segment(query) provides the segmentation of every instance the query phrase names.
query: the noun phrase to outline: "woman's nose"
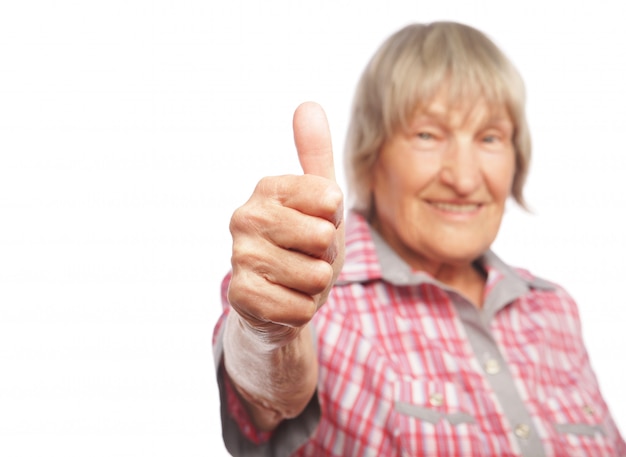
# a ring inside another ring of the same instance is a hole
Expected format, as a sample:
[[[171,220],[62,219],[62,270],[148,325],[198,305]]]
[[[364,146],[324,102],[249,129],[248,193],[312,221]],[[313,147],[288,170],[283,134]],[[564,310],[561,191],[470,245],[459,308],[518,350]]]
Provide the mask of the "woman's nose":
[[[446,185],[454,189],[457,194],[464,196],[469,195],[475,191],[480,185],[482,178],[480,170],[479,153],[471,142],[467,141],[455,141],[450,145],[443,158],[440,174],[441,181]]]

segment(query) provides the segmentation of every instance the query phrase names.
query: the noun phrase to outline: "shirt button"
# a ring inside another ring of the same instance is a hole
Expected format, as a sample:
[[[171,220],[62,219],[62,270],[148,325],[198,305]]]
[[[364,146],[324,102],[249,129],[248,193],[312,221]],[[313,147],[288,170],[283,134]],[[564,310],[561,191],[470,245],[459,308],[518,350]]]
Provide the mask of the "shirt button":
[[[500,371],[500,366],[499,362],[495,359],[488,359],[485,363],[485,367],[484,367],[487,374],[492,375],[498,374]]]
[[[589,405],[584,405],[583,408],[584,413],[589,416],[593,416],[595,412],[594,411],[593,407],[592,407]]]
[[[529,437],[530,433],[530,427],[526,424],[520,424],[515,427],[515,428],[514,432],[517,437],[522,439],[526,439]]]
[[[442,405],[444,397],[441,393],[432,393],[429,398],[429,402],[431,406],[438,407]]]

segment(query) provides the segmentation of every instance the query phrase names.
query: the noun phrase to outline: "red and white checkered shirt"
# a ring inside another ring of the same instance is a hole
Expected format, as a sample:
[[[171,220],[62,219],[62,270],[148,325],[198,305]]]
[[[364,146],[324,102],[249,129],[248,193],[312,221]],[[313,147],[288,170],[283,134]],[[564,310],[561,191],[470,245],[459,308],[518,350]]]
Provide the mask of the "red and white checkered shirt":
[[[327,302],[312,321],[316,337],[320,367],[317,395],[301,417],[283,423],[274,433],[257,434],[222,373],[218,376],[223,403],[222,416],[226,446],[236,455],[373,456],[626,456],[626,447],[602,397],[581,337],[579,314],[572,298],[560,287],[540,279],[523,270],[510,268],[489,251],[478,261],[487,276],[483,309],[478,309],[460,295],[423,272],[411,271],[358,214],[350,214],[347,222],[345,266]],[[215,331],[216,361],[220,367],[220,322]],[[224,302],[228,278],[224,281]]]

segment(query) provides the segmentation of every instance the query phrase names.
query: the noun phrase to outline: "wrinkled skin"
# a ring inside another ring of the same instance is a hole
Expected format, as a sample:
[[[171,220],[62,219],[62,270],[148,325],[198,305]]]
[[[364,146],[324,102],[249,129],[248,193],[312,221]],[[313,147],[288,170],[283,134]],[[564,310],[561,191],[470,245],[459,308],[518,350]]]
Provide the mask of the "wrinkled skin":
[[[262,178],[256,187],[250,199],[233,214],[230,225],[233,242],[232,266],[233,274],[229,290],[229,300],[233,308],[263,340],[279,346],[289,342],[312,317],[326,299],[343,263],[343,195],[335,180],[331,140],[325,115],[317,104],[305,103],[299,107],[294,116],[294,136],[300,161],[304,174]]]
[[[305,103],[298,108],[294,116],[294,136],[299,158],[304,174],[264,178],[257,185],[250,199],[232,215],[230,227],[233,240],[232,275],[228,296],[232,309],[227,318],[224,334],[224,364],[227,373],[243,401],[256,427],[261,430],[273,430],[283,419],[296,417],[306,407],[317,386],[318,364],[309,322],[325,301],[343,265],[344,250],[343,196],[335,180],[332,149],[328,124],[322,108],[313,103]]]

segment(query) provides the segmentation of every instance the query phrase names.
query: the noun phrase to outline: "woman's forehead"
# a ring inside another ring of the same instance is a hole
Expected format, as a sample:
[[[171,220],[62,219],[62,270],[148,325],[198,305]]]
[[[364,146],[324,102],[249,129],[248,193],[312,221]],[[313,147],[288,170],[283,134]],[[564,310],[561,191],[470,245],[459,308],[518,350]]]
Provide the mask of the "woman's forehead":
[[[431,118],[436,120],[457,123],[464,123],[468,121],[477,122],[512,122],[511,117],[506,105],[500,101],[493,101],[483,96],[479,96],[466,99],[457,99],[450,97],[446,93],[440,92],[429,101],[417,107],[413,112],[411,122],[426,118]]]

